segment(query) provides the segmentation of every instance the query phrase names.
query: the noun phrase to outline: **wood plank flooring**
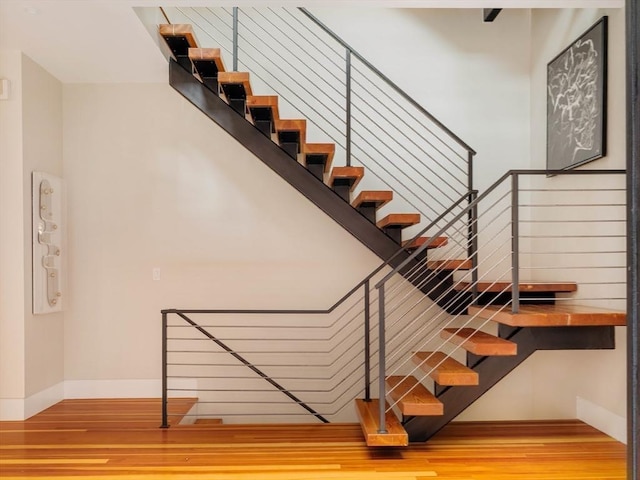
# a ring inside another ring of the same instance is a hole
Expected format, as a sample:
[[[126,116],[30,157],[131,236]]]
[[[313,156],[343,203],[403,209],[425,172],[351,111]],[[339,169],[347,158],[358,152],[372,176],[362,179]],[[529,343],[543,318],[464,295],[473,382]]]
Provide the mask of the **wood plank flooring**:
[[[27,478],[49,478],[83,480],[90,478],[132,480],[174,477],[192,480],[298,480],[340,479],[345,480],[423,480],[433,478],[453,480],[581,480],[625,479],[625,446],[590,427],[575,421],[453,423],[426,444],[414,444],[406,448],[366,448],[359,424],[265,425],[175,425],[176,419],[192,405],[193,399],[174,400],[170,408],[174,425],[168,429],[160,429],[160,401],[153,399],[141,400],[67,400],[24,422],[0,422],[0,479],[7,480]]]

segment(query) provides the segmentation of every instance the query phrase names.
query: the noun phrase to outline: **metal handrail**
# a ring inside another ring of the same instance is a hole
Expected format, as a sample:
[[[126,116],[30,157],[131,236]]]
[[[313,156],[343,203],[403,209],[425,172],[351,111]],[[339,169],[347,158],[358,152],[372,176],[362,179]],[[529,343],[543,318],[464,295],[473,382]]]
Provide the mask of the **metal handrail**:
[[[419,111],[428,118],[449,136],[453,140],[466,150],[475,155],[477,152],[461,139],[423,107],[419,104],[410,96],[359,53],[316,17],[305,8],[300,7],[299,10],[323,30],[337,42],[348,50],[350,54],[356,57],[388,85]]]
[[[311,125],[337,145],[334,164],[344,155],[347,167],[354,161],[368,168],[368,173],[361,185],[364,190],[368,182],[377,189],[383,184],[395,193],[395,205],[403,211],[418,211],[426,221],[421,221],[419,228],[465,190],[472,190],[472,164],[475,151],[325,25],[305,9],[240,9],[186,8],[177,7],[172,10],[181,23],[188,22],[200,28],[218,44],[221,35],[224,39],[220,47],[232,53],[234,66],[249,70],[252,76],[262,81],[269,90],[307,117],[309,133]],[[378,122],[371,112],[390,107],[390,124]],[[281,52],[289,41],[293,47],[288,56]],[[397,121],[404,122],[405,129],[397,130]],[[318,63],[319,53],[327,60]]]

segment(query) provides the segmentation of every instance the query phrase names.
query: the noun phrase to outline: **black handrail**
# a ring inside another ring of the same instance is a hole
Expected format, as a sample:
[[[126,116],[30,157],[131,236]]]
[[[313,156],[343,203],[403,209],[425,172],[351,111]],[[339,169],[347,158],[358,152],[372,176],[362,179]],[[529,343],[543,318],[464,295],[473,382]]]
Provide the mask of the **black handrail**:
[[[509,170],[494,183],[478,196],[461,212],[435,234],[430,240],[426,242],[417,249],[407,258],[397,266],[375,285],[376,288],[380,288],[384,284],[392,277],[413,261],[432,244],[435,238],[444,234],[448,228],[467,214],[510,176],[527,175],[544,175],[548,176],[573,175],[592,175],[615,174],[625,174],[627,170]]]
[[[305,8],[299,6],[298,10],[300,11],[343,47],[345,48],[368,68],[372,71],[397,93],[447,134],[453,140],[474,156],[477,152],[467,144],[442,123],[428,111],[418,103],[395,83],[374,66],[353,48],[322,22]]]

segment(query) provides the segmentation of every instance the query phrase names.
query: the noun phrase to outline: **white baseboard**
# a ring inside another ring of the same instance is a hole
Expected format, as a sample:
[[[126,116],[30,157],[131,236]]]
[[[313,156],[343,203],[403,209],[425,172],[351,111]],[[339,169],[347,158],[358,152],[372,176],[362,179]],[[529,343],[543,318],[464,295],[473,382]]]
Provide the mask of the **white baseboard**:
[[[0,399],[0,421],[21,421],[27,419],[64,399],[64,381],[30,396],[24,399]]]
[[[55,385],[37,393],[25,399],[25,404],[24,408],[25,418],[28,418],[59,402],[64,399],[64,382],[61,382]]]
[[[625,418],[613,413],[608,410],[585,399],[577,396],[576,409],[578,419],[599,430],[617,440],[625,444],[627,443],[627,422]]]
[[[64,399],[95,398],[158,398],[162,396],[162,385],[160,380],[150,379],[137,379],[133,380],[68,380],[64,382]]]
[[[24,409],[25,403],[24,399],[0,399],[0,421],[20,421],[25,419],[25,407]]]

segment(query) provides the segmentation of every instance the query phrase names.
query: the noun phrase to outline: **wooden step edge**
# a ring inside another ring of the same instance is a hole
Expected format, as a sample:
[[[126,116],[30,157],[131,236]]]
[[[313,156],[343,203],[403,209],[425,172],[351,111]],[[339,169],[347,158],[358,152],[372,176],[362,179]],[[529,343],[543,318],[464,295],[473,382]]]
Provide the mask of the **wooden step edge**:
[[[158,32],[163,38],[168,37],[184,37],[191,48],[198,48],[198,43],[195,34],[191,25],[189,24],[160,24],[158,27]]]
[[[458,270],[470,270],[472,267],[472,261],[469,259],[465,260],[459,259],[455,259],[453,260],[439,260],[431,261],[427,262],[427,268],[433,270],[447,270],[451,271]]]
[[[469,352],[479,356],[512,356],[517,355],[517,344],[515,343],[472,328],[446,328],[441,331],[440,337],[454,344],[459,345],[464,349]]]
[[[333,186],[336,179],[353,179],[353,182],[350,188],[351,191],[353,191],[362,179],[364,175],[364,167],[355,167],[351,166],[349,167],[335,167],[331,170],[331,174],[328,183],[329,186]]]
[[[571,293],[577,291],[577,283],[552,283],[533,282],[531,283],[519,283],[519,292],[524,293],[528,292],[551,293]],[[479,293],[512,293],[512,282],[478,282],[477,287]],[[471,283],[467,282],[459,282],[453,286],[456,291],[471,291]]]
[[[431,240],[431,242],[427,248],[427,249],[438,248],[448,245],[448,237],[440,236],[442,237],[419,237],[412,240],[408,240],[403,242],[403,247],[409,250],[414,250],[420,247]]]
[[[558,304],[552,305],[521,304],[519,313],[512,313],[510,306],[493,305],[489,306],[469,306],[469,315],[475,316],[479,318],[489,319],[498,323],[515,327],[550,327],[593,326],[627,326],[626,312],[603,309],[587,306]]]
[[[274,122],[274,127],[277,132],[299,132],[300,142],[300,151],[303,152],[306,146],[306,139],[307,119],[279,119]]]
[[[393,198],[393,191],[361,191],[354,201],[352,203],[353,208],[357,208],[364,203],[371,203],[375,204],[376,209],[380,208],[390,202]]]
[[[444,386],[474,386],[479,385],[479,377],[478,373],[441,352],[415,352],[411,359],[437,383]]]
[[[250,80],[250,76],[249,72],[233,72],[225,71],[223,72],[219,72],[218,77],[218,83],[222,85],[227,84],[241,84],[245,91],[246,96],[253,96]]]
[[[219,425],[223,424],[223,420],[220,418],[199,418],[195,420],[194,424],[197,425]]]
[[[192,63],[198,61],[209,61],[214,62],[219,73],[226,71],[221,54],[219,48],[197,48],[191,47],[188,51],[188,56]]]
[[[304,154],[328,155],[324,165],[324,172],[325,174],[330,172],[335,152],[335,143],[307,143],[305,145]]]
[[[375,447],[380,446],[408,446],[408,435],[398,419],[392,411],[387,411],[385,419],[387,433],[379,433],[379,399],[372,399],[368,402],[361,399],[355,399],[356,408],[367,446]]]
[[[420,214],[416,213],[402,213],[400,214],[390,214],[385,217],[376,223],[379,228],[395,227],[404,228],[420,223]]]
[[[389,389],[387,393],[396,403],[403,415],[408,416],[440,416],[444,414],[444,404],[439,400],[423,385],[413,376],[408,377],[400,376],[390,376],[385,379]]]

